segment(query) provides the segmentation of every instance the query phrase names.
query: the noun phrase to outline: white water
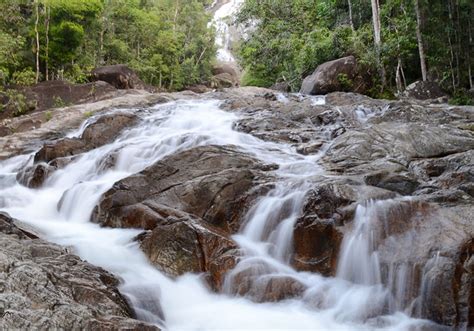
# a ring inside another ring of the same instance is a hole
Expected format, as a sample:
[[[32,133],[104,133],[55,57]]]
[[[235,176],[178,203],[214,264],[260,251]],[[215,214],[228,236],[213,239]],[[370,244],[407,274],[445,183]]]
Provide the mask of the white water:
[[[0,162],[0,209],[41,230],[48,240],[67,246],[72,246],[78,255],[93,264],[101,266],[122,278],[121,291],[128,296],[140,318],[158,324],[162,324],[159,304],[163,310],[166,328],[170,330],[276,329],[283,330],[412,330],[423,323],[398,312],[388,315],[383,314],[391,295],[379,282],[364,282],[365,276],[352,277],[359,272],[352,267],[345,271],[346,264],[341,265],[341,278],[326,278],[316,274],[297,272],[288,265],[292,244],[292,228],[299,214],[305,192],[309,187],[313,176],[322,175],[322,170],[317,163],[320,156],[301,156],[289,145],[265,142],[247,134],[232,131],[232,124],[239,116],[219,110],[218,101],[180,101],[154,107],[144,111],[138,111],[143,121],[136,127],[125,132],[113,143],[83,154],[62,170],[56,172],[41,189],[33,190],[20,185],[15,181],[16,172],[31,162],[31,154]],[[195,146],[209,144],[234,145],[266,162],[279,164],[280,168],[274,172],[280,179],[273,190],[256,204],[249,213],[242,231],[235,239],[247,254],[226,279],[226,294],[211,294],[198,275],[186,275],[172,281],[152,267],[132,239],[141,231],[135,230],[102,228],[89,222],[92,210],[102,194],[117,181],[141,170],[170,154]],[[273,303],[254,304],[250,299],[232,296],[233,277],[239,272],[250,268],[262,284],[273,277],[289,277],[307,287],[302,298]],[[364,247],[364,234],[356,246],[362,246],[359,254],[346,256],[348,265],[360,260],[359,268],[371,267],[370,249]],[[118,154],[116,166],[105,171],[101,165],[110,154]]]
[[[213,21],[210,23],[215,26],[216,32],[216,44],[218,48],[217,53],[217,60],[224,62],[236,62],[231,50],[233,41],[232,37],[231,28],[231,23],[230,21],[235,15],[240,8],[244,1],[245,0],[230,0],[224,4],[219,8],[215,11]],[[218,6],[218,1],[215,1],[212,7]]]

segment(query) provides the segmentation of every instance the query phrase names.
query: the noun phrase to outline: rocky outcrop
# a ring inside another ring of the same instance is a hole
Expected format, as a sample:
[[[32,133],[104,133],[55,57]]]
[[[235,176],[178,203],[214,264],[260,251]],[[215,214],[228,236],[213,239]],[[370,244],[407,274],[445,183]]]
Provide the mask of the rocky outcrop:
[[[102,116],[86,127],[80,138],[64,138],[51,143],[45,144],[34,156],[34,165],[23,170],[16,176],[19,182],[26,186],[33,188],[40,187],[52,172],[65,166],[77,155],[101,146],[111,142],[126,128],[138,123],[138,116],[129,113],[121,112]]]
[[[79,104],[99,101],[117,96],[117,90],[111,85],[105,82],[101,81],[82,84],[72,84],[66,81],[58,80],[52,80],[38,83],[32,86],[20,88],[17,90],[10,90],[16,98],[9,93],[0,93],[0,103],[3,107],[3,111],[0,114],[0,120],[6,118],[21,115],[35,111],[35,112],[54,108],[60,108],[75,104]],[[18,126],[14,128],[15,132],[23,131],[22,127]],[[24,98],[24,101],[20,102],[23,105],[18,104],[18,98]],[[31,123],[30,128],[38,127],[36,123]],[[0,136],[8,135],[0,132]],[[27,126],[26,122],[21,125]]]
[[[104,81],[108,83],[118,89],[145,89],[145,85],[133,70],[131,70],[128,66],[121,64],[116,65],[111,65],[97,68],[92,71],[91,75],[92,81]]]
[[[314,183],[307,195],[302,214],[295,224],[292,264],[296,269],[332,276],[336,274],[342,240],[352,231],[355,209],[358,204],[370,205],[377,201],[371,214],[382,271],[382,281],[397,295],[397,280],[405,279],[406,288],[403,296],[394,299],[401,308],[412,307],[411,315],[430,319],[449,327],[473,326],[474,298],[472,268],[473,214],[474,134],[470,124],[474,119],[473,107],[451,107],[440,104],[429,104],[411,100],[393,101],[375,100],[359,94],[335,92],[326,95],[326,105],[312,105],[288,95],[286,103],[280,102],[267,90],[249,90],[246,99],[242,88],[239,93],[232,94],[226,105],[231,111],[240,111],[243,116],[235,128],[268,141],[285,142],[294,146],[303,155],[316,155],[329,142],[328,148],[320,162],[331,176],[313,179]],[[298,294],[285,288],[267,287],[272,270],[262,266],[262,270],[250,269],[234,270],[233,293],[249,296],[255,301],[288,298]]]
[[[212,288],[220,288],[225,272],[234,266],[238,253],[236,244],[230,239],[230,234],[236,232],[240,226],[240,220],[259,192],[259,185],[269,180],[266,171],[273,168],[259,163],[253,158],[227,146],[203,146],[177,153],[158,162],[140,173],[117,182],[103,197],[94,211],[93,221],[105,226],[140,228],[151,230],[141,240],[141,246],[151,262],[168,275],[177,276],[187,272],[206,272]]]
[[[59,246],[43,241],[30,232],[20,229],[8,215],[0,213],[0,329],[80,329],[135,330],[158,330],[158,328],[133,319],[133,312],[117,289],[119,282],[114,276],[102,269],[88,264]]]
[[[214,65],[212,69],[212,75],[210,84],[212,88],[224,88],[235,87],[239,85],[240,79],[240,74],[237,66],[230,63],[219,63]]]
[[[330,276],[336,276],[342,242],[352,233],[357,206],[363,205],[372,208],[368,215],[381,268],[381,280],[392,292],[399,309],[410,309],[413,316],[428,318],[449,327],[474,326],[473,249],[474,154],[473,109],[466,107],[451,107],[408,100],[398,101],[375,100],[355,93],[330,93],[325,97],[326,104],[317,104],[308,96],[285,95],[286,99],[268,89],[246,88],[213,92],[212,97],[222,98],[224,109],[240,114],[234,128],[267,141],[287,144],[306,157],[304,166],[324,169],[307,178],[309,188],[301,215],[295,222],[291,263],[295,269]],[[103,197],[94,212],[93,221],[105,226],[146,229],[137,239],[141,248],[158,269],[173,277],[189,272],[202,273],[213,289],[235,295],[245,296],[257,302],[277,301],[304,297],[308,285],[288,275],[284,275],[264,259],[247,264],[231,237],[241,226],[240,222],[256,198],[266,193],[274,180],[269,173],[276,166],[266,165],[230,146],[200,146],[171,155],[139,173],[116,183]],[[60,157],[46,163],[41,163],[29,177],[33,183],[40,182],[54,162],[68,159]],[[397,287],[401,283],[406,284],[401,296]],[[91,140],[103,138],[91,133]]]
[[[300,91],[303,94],[320,95],[338,91],[348,91],[363,92],[363,86],[358,75],[358,71],[357,62],[354,56],[349,56],[342,58],[327,62],[322,64],[317,67],[313,74],[304,79]]]
[[[402,95],[403,97],[420,100],[428,100],[441,99],[441,101],[447,102],[448,97],[447,95],[436,82],[422,81],[418,81],[409,85],[405,90]]]
[[[239,253],[237,245],[229,238],[227,234],[218,229],[207,224],[200,219],[184,218],[180,219],[169,217],[159,224],[151,231],[141,238],[141,248],[149,258],[151,263],[156,266],[159,270],[171,276],[178,276],[188,273],[207,273],[208,282],[215,290],[219,290],[222,286],[226,272],[235,266]]]
[[[118,108],[133,108],[154,105],[172,100],[178,96],[190,97],[184,93],[166,94],[152,94],[142,90],[119,91],[112,97],[87,103],[31,113],[18,117],[0,120],[0,161],[21,154],[27,154],[37,151],[47,141],[57,140],[58,138],[63,137],[72,130],[78,128],[84,120],[92,114],[96,114]]]
[[[118,227],[130,227],[150,229],[154,228],[156,224],[169,216],[179,217],[189,214],[202,219],[211,225],[220,228],[228,233],[234,233],[240,226],[240,219],[253,198],[253,192],[260,183],[264,183],[267,178],[265,171],[273,168],[260,163],[255,159],[230,147],[222,146],[203,146],[177,153],[160,161],[138,174],[117,182],[103,197],[94,212],[93,220],[105,226]]]

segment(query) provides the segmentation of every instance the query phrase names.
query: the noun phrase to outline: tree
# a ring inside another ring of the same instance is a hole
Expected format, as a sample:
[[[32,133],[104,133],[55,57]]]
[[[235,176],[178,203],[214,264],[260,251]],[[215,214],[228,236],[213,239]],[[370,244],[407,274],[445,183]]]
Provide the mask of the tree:
[[[35,51],[36,61],[36,73],[35,82],[38,83],[40,75],[40,43],[38,26],[39,22],[39,1],[35,0],[35,22],[34,26],[36,45]]]
[[[419,0],[414,0],[415,5],[416,19],[417,22],[416,27],[416,33],[417,37],[421,68],[422,76],[422,80],[425,81],[427,80],[427,75],[426,58],[424,48],[423,40],[421,31],[422,21],[422,16],[419,3]]]

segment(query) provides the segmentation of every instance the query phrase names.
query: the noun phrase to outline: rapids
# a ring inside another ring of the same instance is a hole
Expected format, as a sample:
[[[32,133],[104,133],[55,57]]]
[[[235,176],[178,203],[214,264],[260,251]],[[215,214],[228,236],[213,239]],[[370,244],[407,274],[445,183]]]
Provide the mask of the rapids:
[[[305,194],[313,177],[324,175],[324,170],[317,164],[325,149],[319,155],[301,156],[289,145],[264,141],[247,134],[233,130],[233,125],[240,115],[221,110],[217,100],[174,101],[146,109],[129,109],[140,116],[141,121],[137,126],[126,131],[114,142],[80,155],[64,169],[56,171],[40,189],[29,189],[16,182],[16,173],[33,162],[33,154],[20,156],[0,162],[0,209],[38,229],[48,240],[74,249],[81,258],[110,271],[122,279],[121,291],[129,300],[140,319],[163,326],[167,330],[279,329],[290,330],[306,329],[317,330],[413,330],[426,326],[428,322],[409,317],[395,304],[392,292],[381,284],[375,249],[372,245],[370,225],[373,207],[381,208],[381,203],[367,204],[357,210],[353,233],[345,238],[337,278],[327,278],[317,274],[295,271],[289,264],[292,247],[292,229],[301,209]],[[265,162],[279,164],[279,169],[274,171],[277,181],[275,188],[257,202],[249,212],[240,233],[233,237],[246,254],[227,277],[223,294],[211,293],[199,275],[188,274],[174,280],[163,275],[152,266],[134,241],[140,230],[103,228],[89,221],[93,209],[100,198],[116,181],[138,172],[169,155],[192,147],[211,144],[233,145]],[[234,296],[231,289],[237,272],[249,268],[259,274],[263,284],[268,277],[288,277],[304,285],[306,289],[301,299],[292,299],[274,303],[256,303],[246,298]],[[115,168],[104,170],[99,165],[112,153],[119,155]],[[79,136],[86,126],[95,119],[91,118],[78,130],[68,136]]]

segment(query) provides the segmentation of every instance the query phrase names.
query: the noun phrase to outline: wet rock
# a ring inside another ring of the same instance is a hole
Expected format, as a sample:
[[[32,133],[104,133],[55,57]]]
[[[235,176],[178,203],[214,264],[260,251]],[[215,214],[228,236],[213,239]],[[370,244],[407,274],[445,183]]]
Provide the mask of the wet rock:
[[[343,236],[341,228],[345,220],[351,220],[353,215],[353,208],[349,206],[356,200],[357,193],[350,185],[338,184],[320,184],[320,185],[308,191],[305,198],[305,202],[303,206],[302,216],[297,220],[294,229],[294,250],[291,263],[298,270],[316,272],[325,275],[334,275],[336,268],[339,249]]]
[[[50,173],[55,170],[53,167],[45,163],[39,163],[39,164],[27,168],[17,174],[17,181],[21,184],[28,187],[33,188],[37,188],[43,185],[44,182],[47,178]]]
[[[237,83],[232,75],[228,73],[219,73],[221,74],[214,75],[211,79],[211,87],[214,88],[229,88],[234,87],[238,84]]]
[[[92,71],[91,76],[92,80],[97,81],[104,81],[108,83],[118,89],[145,89],[145,85],[137,75],[135,72],[125,65],[121,64],[116,65],[111,65],[97,68]]]
[[[188,86],[187,89],[188,90],[193,92],[196,93],[200,94],[205,93],[211,91],[211,89],[204,85],[198,84],[196,85]]]
[[[222,283],[223,276],[228,269],[235,265],[229,258],[236,260],[237,252],[237,246],[233,241],[228,238],[227,234],[216,228],[205,224],[202,220],[197,220],[190,218],[179,219],[170,217],[158,225],[148,234],[141,241],[141,248],[149,258],[152,264],[165,273],[171,276],[178,276],[188,272],[195,273],[210,273],[208,279],[214,289],[218,289]]]
[[[46,163],[58,158],[68,157],[85,152],[87,150],[87,146],[85,142],[79,139],[69,138],[64,138],[52,144],[46,144],[35,154],[34,161],[37,162],[46,162]]]
[[[472,259],[474,252],[474,228],[470,220],[474,214],[472,205],[444,207],[421,200],[410,200],[406,201],[391,201],[384,203],[380,202],[375,216],[377,221],[374,230],[380,262],[383,270],[393,270],[382,274],[384,284],[396,284],[396,279],[404,279],[405,296],[397,300],[403,300],[405,305],[413,308],[412,314],[419,317],[426,318],[450,327],[473,326],[474,290],[472,280],[473,276]],[[396,287],[391,289],[396,293]]]
[[[136,124],[138,120],[138,116],[128,113],[117,113],[100,117],[86,128],[80,138],[64,138],[52,143],[45,144],[36,154],[34,158],[34,162],[49,162],[56,159],[80,154],[111,142],[126,128]]]
[[[380,171],[366,175],[364,179],[366,184],[369,185],[379,187],[387,190],[396,192],[402,195],[410,195],[417,189],[420,184],[417,180],[410,176],[395,173],[391,173],[386,171]]]
[[[336,225],[334,220],[322,220],[312,217],[306,217],[298,221],[295,227],[294,234],[294,255],[292,259],[292,264],[297,270],[314,272],[319,273],[325,276],[334,276],[336,271],[339,255],[339,251],[343,236],[342,232]]]
[[[211,87],[216,88],[226,88],[238,86],[240,81],[240,74],[238,68],[234,65],[230,63],[219,63],[214,65],[212,69],[212,73],[213,77],[211,77]]]
[[[300,93],[304,94],[319,95],[337,91],[342,91],[351,88],[347,85],[352,85],[357,75],[357,64],[354,56],[350,56],[327,62],[322,64],[317,67],[313,74],[304,79],[300,91]]]
[[[0,321],[0,329],[85,329],[96,328],[103,329],[158,330],[157,327],[132,319],[133,313],[125,300],[118,291],[119,280],[101,268],[90,265],[56,245],[48,243],[17,227],[12,219],[4,214],[0,214],[0,313],[2,317]]]
[[[220,146],[202,146],[175,154],[160,161],[138,174],[117,182],[103,197],[94,211],[93,220],[105,226],[120,227],[143,227],[144,222],[148,224],[153,218],[156,223],[169,216],[175,216],[179,217],[190,214],[230,233],[235,232],[240,226],[240,220],[254,198],[253,193],[269,177],[264,173],[268,168],[252,158],[230,147]],[[137,218],[133,218],[135,214],[139,214]],[[154,227],[150,223],[147,228]]]
[[[227,292],[234,295],[243,296],[248,298],[255,302],[275,302],[295,298],[301,296],[307,287],[296,279],[290,276],[282,275],[277,273],[273,273],[274,269],[263,261],[259,263],[248,264],[244,262],[238,265],[237,270],[233,270],[226,280],[225,284]]]
[[[273,84],[270,88],[270,89],[281,92],[285,92],[286,93],[291,91],[291,89],[288,83],[286,82],[280,82]]]

